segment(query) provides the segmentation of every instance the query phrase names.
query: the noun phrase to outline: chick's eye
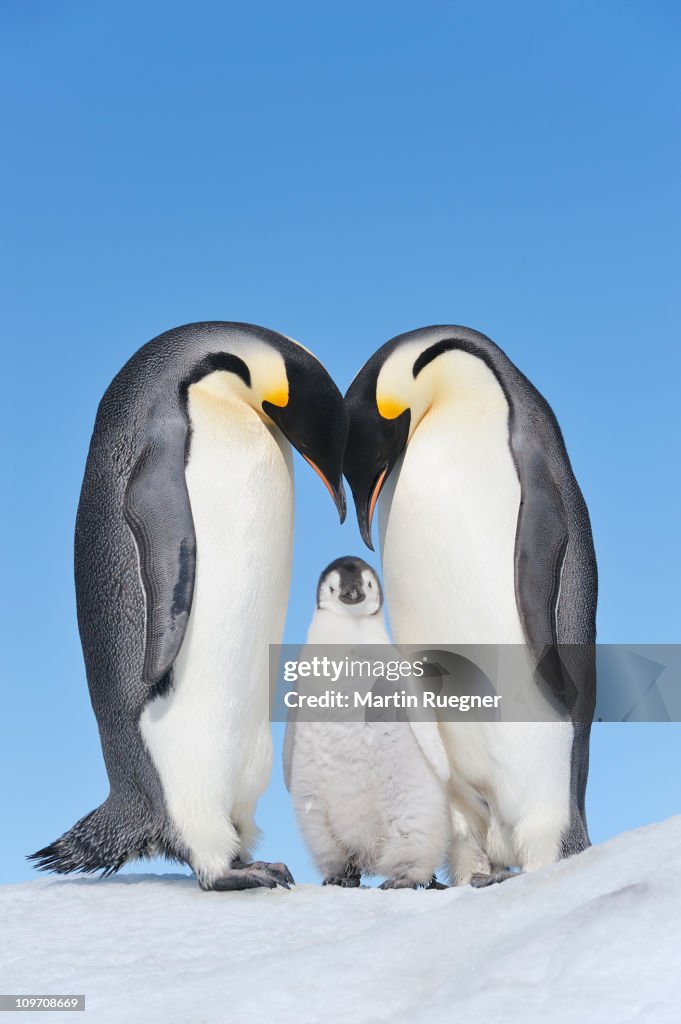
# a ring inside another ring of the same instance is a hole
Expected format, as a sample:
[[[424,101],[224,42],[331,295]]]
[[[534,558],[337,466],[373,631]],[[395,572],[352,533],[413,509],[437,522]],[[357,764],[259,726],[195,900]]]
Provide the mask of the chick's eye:
[[[330,586],[330,593],[332,593],[332,595],[335,591],[334,587],[332,586]]]
[[[372,587],[372,583],[370,580],[368,583],[368,588],[371,589]]]

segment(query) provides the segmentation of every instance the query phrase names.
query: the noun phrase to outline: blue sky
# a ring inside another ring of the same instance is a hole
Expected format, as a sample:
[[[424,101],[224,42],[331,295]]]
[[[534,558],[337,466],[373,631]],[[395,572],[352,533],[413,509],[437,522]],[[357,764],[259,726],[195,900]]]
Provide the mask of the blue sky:
[[[315,350],[343,390],[368,356],[392,335],[429,323],[463,323],[492,336],[547,397],[558,416],[592,516],[600,570],[599,639],[630,643],[679,641],[679,298],[678,7],[671,2],[459,3],[236,4],[82,0],[13,4],[0,2],[0,77],[3,97],[2,252],[5,494],[3,503],[4,571],[3,735],[0,770],[4,840],[0,849],[0,882],[30,877],[22,856],[53,839],[106,796],[106,780],[81,662],[72,579],[72,532],[83,467],[97,403],[112,376],[139,345],[169,327],[199,319],[246,320],[279,329]],[[589,799],[593,839],[678,812],[681,725],[601,726],[595,729]],[[295,567],[286,637],[299,641],[309,624],[318,572],[333,556],[363,550],[353,521],[340,530],[327,495],[308,468],[299,464]],[[266,858],[285,859],[302,881],[314,877],[295,828],[277,760],[272,784],[259,809]]]

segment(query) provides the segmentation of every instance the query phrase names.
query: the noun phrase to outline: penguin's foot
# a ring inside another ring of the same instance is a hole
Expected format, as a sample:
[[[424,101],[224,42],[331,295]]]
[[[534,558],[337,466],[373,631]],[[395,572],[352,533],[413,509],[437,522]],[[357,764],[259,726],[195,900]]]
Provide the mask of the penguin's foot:
[[[273,879],[275,884],[288,889],[290,886],[296,884],[290,871],[284,863],[280,862],[269,862],[259,861],[246,863],[237,858],[232,863],[232,868],[238,870],[244,870],[261,873],[266,875]]]
[[[255,862],[248,864],[236,860],[224,874],[210,882],[201,882],[201,887],[208,891],[236,891],[259,887],[274,888],[278,885],[288,890],[294,882],[293,878],[286,865],[279,863]]]
[[[415,882],[412,880],[404,878],[388,878],[378,887],[383,890],[412,888],[417,889],[421,888],[438,890],[447,889],[447,885],[438,881],[434,874],[428,882]]]
[[[506,870],[499,870],[488,874],[472,874],[470,881],[470,886],[477,888],[482,888],[508,880],[506,879],[517,877],[518,873]]]
[[[210,882],[201,882],[201,888],[207,891],[236,891],[259,887],[276,888],[277,882],[270,874],[260,871],[245,868],[230,868],[224,874]]]
[[[360,873],[351,873],[353,874],[335,875],[330,875],[324,878],[322,882],[322,886],[332,885],[347,888],[352,888],[359,887],[361,878]]]

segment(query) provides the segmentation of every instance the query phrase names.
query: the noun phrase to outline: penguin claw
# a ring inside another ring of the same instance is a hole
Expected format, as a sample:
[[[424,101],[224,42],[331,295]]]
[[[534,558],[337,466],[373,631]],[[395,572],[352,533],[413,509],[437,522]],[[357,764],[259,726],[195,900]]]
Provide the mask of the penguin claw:
[[[486,874],[481,873],[472,875],[470,881],[470,885],[475,888],[484,888],[504,881],[510,878],[517,877],[518,873],[506,870],[501,870]]]
[[[322,882],[323,887],[328,885],[348,888],[352,888],[359,887],[361,875],[357,874],[351,875],[331,875],[324,878]]]
[[[226,873],[209,883],[201,883],[201,887],[208,891],[238,891],[257,887],[276,888],[277,880],[263,871],[251,870],[250,866],[236,868],[228,869]]]
[[[434,874],[428,882],[413,882],[403,878],[388,878],[378,887],[384,890],[397,889],[407,889],[405,888],[417,889],[422,888],[428,890],[443,890],[449,888],[449,886],[438,881]]]
[[[280,886],[289,889],[291,885],[295,885],[295,881],[290,871],[284,863],[280,862],[268,862],[258,861],[247,865],[249,868],[264,872],[275,879]]]
[[[236,859],[232,864],[232,869],[239,870],[248,870],[261,873],[274,880],[274,884],[290,890],[290,885],[295,885],[295,881],[291,873],[285,864],[281,862],[267,862],[261,861],[246,863]]]
[[[392,878],[388,878],[378,887],[383,890],[398,889],[416,889],[420,886],[418,884],[404,879]]]

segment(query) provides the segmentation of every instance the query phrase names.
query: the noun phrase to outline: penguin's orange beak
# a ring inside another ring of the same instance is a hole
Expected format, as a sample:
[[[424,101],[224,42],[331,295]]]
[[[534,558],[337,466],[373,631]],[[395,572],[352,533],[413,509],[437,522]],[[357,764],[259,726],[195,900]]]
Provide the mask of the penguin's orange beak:
[[[387,465],[379,475],[370,498],[368,513],[368,529],[370,533],[373,520],[374,511],[384,483],[387,476]]]

